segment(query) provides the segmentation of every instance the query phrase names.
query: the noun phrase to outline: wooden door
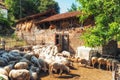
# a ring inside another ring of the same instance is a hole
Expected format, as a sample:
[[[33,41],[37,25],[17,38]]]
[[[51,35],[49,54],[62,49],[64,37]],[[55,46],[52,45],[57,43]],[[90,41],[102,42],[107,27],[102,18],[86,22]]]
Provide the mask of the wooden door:
[[[69,34],[56,34],[55,37],[55,44],[59,46],[60,50],[58,51],[60,52],[64,50],[69,51]]]
[[[63,34],[62,37],[62,50],[70,51],[69,50],[69,34]]]

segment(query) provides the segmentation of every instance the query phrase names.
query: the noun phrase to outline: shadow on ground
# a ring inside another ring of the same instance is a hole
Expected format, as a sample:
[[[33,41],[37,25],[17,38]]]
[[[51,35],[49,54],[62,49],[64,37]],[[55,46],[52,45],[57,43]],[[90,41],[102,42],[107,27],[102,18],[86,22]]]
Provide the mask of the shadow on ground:
[[[76,74],[70,74],[66,75],[60,76],[58,78],[68,79],[71,78],[80,78],[80,75]]]

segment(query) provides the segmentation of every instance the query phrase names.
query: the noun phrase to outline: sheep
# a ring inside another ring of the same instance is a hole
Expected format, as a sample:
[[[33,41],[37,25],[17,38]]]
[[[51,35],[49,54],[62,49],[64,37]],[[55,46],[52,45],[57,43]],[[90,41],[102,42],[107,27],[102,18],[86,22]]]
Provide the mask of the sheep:
[[[15,64],[10,64],[4,67],[4,68],[7,72],[9,75],[9,72],[13,69],[14,65]]]
[[[0,56],[4,59],[4,60],[6,63],[7,64],[10,59],[8,56],[8,53],[7,52],[3,52],[5,53]]]
[[[56,55],[58,52],[57,46],[50,46],[49,49],[50,55]]]
[[[37,80],[38,78],[38,74],[40,73],[40,69],[39,68],[32,65],[31,64],[29,71],[30,71],[31,79],[32,80]]]
[[[26,62],[19,62],[15,64],[14,67],[16,69],[28,69],[28,63]]]
[[[99,58],[96,57],[92,57],[91,60],[91,62],[94,69],[96,62],[97,64],[97,59]]]
[[[48,64],[49,64],[55,61],[54,56],[53,56],[46,54],[44,57],[44,61]]]
[[[116,65],[119,64],[119,61],[115,59],[109,58],[108,60],[107,58],[106,65],[108,71],[111,70],[111,66],[113,71],[114,70],[115,70]]]
[[[25,58],[30,61],[32,56],[34,55],[31,54],[26,54],[22,57]]]
[[[32,66],[31,66],[29,70],[30,72],[31,80],[38,80],[38,74],[40,73],[40,69],[38,67]]]
[[[6,53],[6,51],[4,50],[0,50],[0,55],[3,55],[1,54]]]
[[[0,68],[0,74],[8,76],[8,72],[3,68]]]
[[[41,66],[41,68],[45,73],[48,69],[47,68],[47,64],[44,60],[39,58],[38,61]]]
[[[57,53],[56,56],[63,56],[63,54],[61,53]]]
[[[33,51],[35,49],[39,49],[43,46],[39,45],[34,45],[36,46],[32,46]]]
[[[19,52],[12,50],[14,51],[10,51],[8,54],[9,59],[10,57],[10,60],[18,60],[22,58],[22,57]]]
[[[30,80],[30,72],[29,71],[25,69],[21,69],[17,70],[14,69],[10,71],[9,76],[11,80]]]
[[[59,73],[61,76],[63,71],[67,71],[67,73],[70,73],[70,68],[63,64],[61,64],[60,73]]]
[[[63,56],[68,58],[72,57],[71,56],[70,52],[66,51],[62,51]]]
[[[72,58],[67,58],[69,61],[77,63],[78,62],[78,58],[80,57],[70,57]]]
[[[0,57],[0,66],[5,66],[6,64],[6,62],[4,58]]]
[[[28,60],[29,59],[23,58],[18,61],[20,62],[27,62],[28,66],[29,65],[33,64]]]
[[[108,58],[106,61],[106,68],[108,71],[111,70],[112,62],[112,58]]]
[[[77,61],[79,66],[80,65],[81,65],[85,67],[88,65],[88,61],[85,59],[78,59]]]
[[[19,53],[20,51],[16,49],[12,50],[8,53]]]
[[[70,60],[63,57],[62,58],[61,56],[59,61],[63,64],[69,67],[73,67],[73,62],[70,61]]]
[[[37,80],[38,79],[38,75],[37,72],[34,72],[30,71],[30,80]]]
[[[35,65],[37,65],[41,70],[41,66],[38,60],[35,56],[32,56],[31,58],[31,62]]]
[[[63,75],[62,74],[63,71],[67,71],[69,74],[70,70],[69,67],[66,66],[66,65],[59,63],[54,62],[50,64],[49,69],[49,74],[52,74],[52,71],[56,71],[54,72],[57,73],[57,70],[60,69],[60,71],[59,75]]]
[[[106,60],[108,59],[104,58],[100,57],[101,58],[98,58],[99,69],[101,69],[101,65],[106,65]]]
[[[29,70],[33,72],[37,72],[38,75],[40,73],[40,69],[39,68],[32,65],[31,65],[29,69]]]
[[[33,55],[38,58],[40,53],[40,49],[37,49],[33,50]]]

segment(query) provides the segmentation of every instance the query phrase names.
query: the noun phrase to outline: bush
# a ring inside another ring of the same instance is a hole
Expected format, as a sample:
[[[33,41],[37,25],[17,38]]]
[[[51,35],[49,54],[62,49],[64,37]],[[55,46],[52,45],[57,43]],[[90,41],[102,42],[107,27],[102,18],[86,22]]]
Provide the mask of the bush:
[[[0,76],[0,80],[6,80],[1,76]]]

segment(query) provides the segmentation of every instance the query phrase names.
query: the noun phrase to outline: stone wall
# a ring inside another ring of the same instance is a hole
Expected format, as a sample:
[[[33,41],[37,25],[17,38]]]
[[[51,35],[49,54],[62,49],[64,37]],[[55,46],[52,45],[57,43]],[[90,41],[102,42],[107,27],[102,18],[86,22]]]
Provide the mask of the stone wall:
[[[62,34],[67,33],[68,33],[69,37],[69,49],[68,50],[73,53],[75,53],[78,46],[82,45],[83,43],[82,41],[81,43],[79,36],[80,38],[81,33],[80,28],[76,28],[73,30],[69,30],[63,31],[65,30],[60,31],[56,31],[56,29],[51,29],[53,30],[49,29],[38,29],[38,28],[34,26],[34,28],[33,26],[30,32],[22,31],[17,31],[17,36],[18,34],[19,38],[23,38],[27,43],[32,45],[35,44],[50,44],[55,45],[55,34],[58,33]]]

